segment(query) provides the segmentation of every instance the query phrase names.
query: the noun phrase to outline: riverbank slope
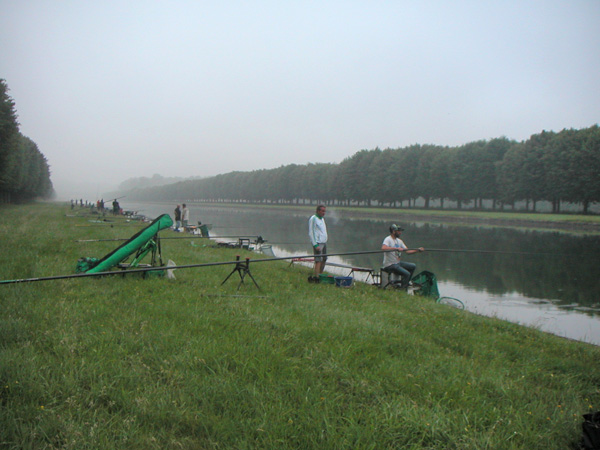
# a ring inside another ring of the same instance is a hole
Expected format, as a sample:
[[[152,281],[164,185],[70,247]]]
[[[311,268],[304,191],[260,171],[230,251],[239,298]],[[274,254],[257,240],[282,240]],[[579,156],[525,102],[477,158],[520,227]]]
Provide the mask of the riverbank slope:
[[[361,284],[349,289],[306,283],[309,269],[284,262],[250,263],[260,290],[247,278],[242,285],[236,273],[223,285],[233,266],[227,265],[176,271],[176,279],[127,277],[90,278],[0,285],[0,402],[0,441],[8,448],[255,448],[280,449],[367,448],[556,449],[575,448],[580,438],[582,414],[600,407],[600,347],[567,340],[503,321],[481,317],[434,303],[431,299],[411,297]],[[52,204],[0,207],[0,279],[15,279],[73,273],[77,259],[83,256],[101,257],[119,245],[114,242],[81,243],[76,240],[131,237],[142,225],[117,218],[107,222]],[[237,254],[255,260],[260,255],[212,246],[207,240],[162,240],[163,256],[180,264],[234,261]]]

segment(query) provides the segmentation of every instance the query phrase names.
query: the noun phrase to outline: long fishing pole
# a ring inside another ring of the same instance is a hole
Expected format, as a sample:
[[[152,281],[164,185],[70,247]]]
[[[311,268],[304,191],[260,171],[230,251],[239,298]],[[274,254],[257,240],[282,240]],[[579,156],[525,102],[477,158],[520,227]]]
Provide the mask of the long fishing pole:
[[[530,252],[508,251],[488,250],[466,249],[447,249],[425,248],[426,252],[444,252],[467,253],[483,253],[496,254],[519,255],[553,255],[556,253],[548,252]],[[269,241],[269,244],[276,245],[306,245],[306,242],[275,242]]]
[[[230,261],[207,263],[192,264],[175,266],[160,266],[134,269],[130,269],[123,271],[112,271],[93,273],[89,274],[85,273],[56,276],[11,280],[0,280],[0,284],[10,284],[41,281],[46,281],[77,278],[83,278],[97,276],[123,275],[129,273],[140,273],[152,271],[169,270],[195,268],[218,266],[237,264],[243,264],[239,259],[235,261]],[[268,262],[295,259],[304,259],[315,258],[314,254],[308,255],[300,255],[250,260],[250,258],[246,258],[246,263]],[[391,252],[398,251],[397,250],[381,250],[371,251],[349,252],[333,254],[328,254],[325,256],[346,256],[372,254]],[[489,253],[495,251],[464,250],[458,249],[427,249],[424,251],[445,252],[476,252]],[[494,252],[497,253],[538,255],[542,253],[512,252]],[[404,251],[413,250],[419,250],[417,249],[407,249]]]
[[[258,238],[262,236],[258,235],[245,235],[223,236],[209,236],[191,235],[189,236],[161,237],[160,236],[160,240],[171,239],[209,239],[232,238]],[[111,238],[109,239],[97,239],[79,240],[75,240],[75,242],[81,242],[79,243],[88,242],[98,242],[121,241],[126,241],[131,238]]]
[[[302,255],[257,259],[250,261],[250,258],[246,258],[245,263],[239,260],[231,261],[192,264],[175,266],[159,266],[133,269],[129,269],[122,271],[111,271],[92,273],[84,273],[65,275],[42,277],[11,280],[0,280],[0,284],[11,284],[44,281],[48,281],[99,276],[124,275],[130,273],[140,273],[152,271],[183,269],[229,265],[236,264],[279,261],[300,258],[298,259],[312,258],[316,255]],[[372,254],[388,252],[397,250],[378,250],[376,251],[369,251],[328,254],[325,256],[347,256],[365,254]]]
[[[97,222],[99,223],[85,224],[76,224],[75,227],[112,227],[110,228],[119,227],[133,227],[139,225],[135,223],[117,222]],[[128,238],[126,239],[121,239],[124,240],[130,239]]]
[[[431,252],[444,252],[467,253],[479,253],[496,254],[519,255],[554,255],[557,253],[547,252],[527,252],[507,251],[489,250],[485,250],[453,249],[444,249],[426,248],[426,251]]]
[[[452,249],[430,248],[426,248],[426,251],[431,252],[465,253],[495,254],[518,255],[555,255],[555,253],[549,252],[529,252],[509,251],[489,250],[467,249]],[[163,237],[159,239],[208,239],[231,238],[258,238],[262,236],[258,235],[243,235],[221,236],[209,236],[189,235],[191,236]],[[98,242],[125,241],[130,238],[113,238],[111,239],[100,239],[78,240],[74,241],[79,243]],[[268,242],[273,245],[305,245],[305,243],[296,242],[292,243],[278,243]]]

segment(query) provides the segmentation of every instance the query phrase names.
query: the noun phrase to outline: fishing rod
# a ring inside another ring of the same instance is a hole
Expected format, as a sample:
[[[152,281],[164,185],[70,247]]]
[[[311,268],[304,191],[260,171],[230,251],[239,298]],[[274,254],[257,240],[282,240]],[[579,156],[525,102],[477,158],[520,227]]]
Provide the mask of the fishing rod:
[[[138,225],[139,224],[134,223],[118,222],[96,222],[98,223],[86,224],[76,224],[75,227],[104,227],[108,226],[112,228],[115,227],[130,227]],[[122,240],[126,240],[128,239],[124,239]]]
[[[169,266],[161,266],[131,269],[123,271],[111,271],[92,273],[84,273],[65,275],[43,277],[11,280],[0,280],[0,285],[42,281],[48,281],[99,276],[123,275],[129,273],[141,273],[154,271],[184,269],[209,267],[241,264],[240,259],[234,261],[230,261]],[[300,255],[259,259],[250,260],[250,258],[246,258],[246,264],[252,263],[280,261],[294,259],[306,259],[315,258],[313,253],[308,255]],[[395,249],[391,250],[383,250],[352,252],[329,254],[325,256],[348,256],[394,252],[398,250]],[[488,253],[494,251],[463,250],[459,249],[427,249],[424,251],[451,252],[479,252]],[[523,254],[537,255],[541,253],[532,253],[520,252]],[[500,252],[498,253],[518,254],[519,252]],[[414,249],[405,249],[405,251],[414,250],[420,250],[416,248]]]
[[[555,255],[555,253],[547,252],[528,252],[506,251],[487,250],[457,249],[447,249],[425,248],[426,252],[444,252],[467,253],[485,253],[496,254],[519,255]],[[276,242],[268,241],[272,245],[307,245],[303,242]]]
[[[261,235],[245,235],[223,236],[209,236],[193,235],[188,236],[162,237],[160,237],[160,240],[171,239],[209,239],[232,238],[261,238]],[[101,239],[75,240],[75,242],[98,242],[121,241],[126,241],[131,238],[108,238],[106,239]]]
[[[496,254],[519,255],[556,255],[556,253],[546,252],[528,252],[508,251],[486,250],[480,250],[458,249],[444,249],[426,248],[426,252],[443,252],[466,253],[479,253]]]
[[[42,281],[50,281],[68,279],[119,275],[124,275],[130,273],[140,273],[154,271],[197,268],[220,266],[239,264],[243,263],[238,258],[236,261],[230,261],[207,263],[203,263],[174,266],[159,266],[133,269],[129,269],[122,271],[109,271],[93,273],[83,273],[22,279],[10,280],[0,280],[0,285],[5,284],[9,284],[24,283]],[[314,258],[314,254],[309,255],[301,255],[260,259],[250,261],[250,257],[245,259],[246,264],[251,263],[280,261],[301,258]],[[397,250],[378,250],[376,251],[368,251],[328,254],[325,256],[344,256],[383,253]]]

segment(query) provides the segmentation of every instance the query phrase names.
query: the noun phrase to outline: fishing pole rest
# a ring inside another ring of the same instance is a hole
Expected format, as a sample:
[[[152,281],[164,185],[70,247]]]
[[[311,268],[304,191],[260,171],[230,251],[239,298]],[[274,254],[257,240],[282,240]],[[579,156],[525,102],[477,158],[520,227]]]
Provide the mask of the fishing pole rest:
[[[250,271],[250,258],[246,257],[244,262],[240,261],[240,257],[238,254],[236,257],[236,263],[234,267],[227,277],[223,281],[221,284],[222,286],[236,271],[240,277],[240,281],[238,285],[237,289],[238,291],[243,283],[244,285],[244,279],[247,274],[251,278],[258,290],[260,290],[260,288],[252,275]]]

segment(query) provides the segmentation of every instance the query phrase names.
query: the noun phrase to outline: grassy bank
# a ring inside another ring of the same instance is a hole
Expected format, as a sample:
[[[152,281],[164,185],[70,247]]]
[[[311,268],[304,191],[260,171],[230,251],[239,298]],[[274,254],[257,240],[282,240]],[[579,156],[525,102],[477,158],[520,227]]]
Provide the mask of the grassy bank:
[[[350,290],[306,283],[308,268],[270,261],[251,266],[260,291],[248,279],[238,292],[238,275],[220,287],[232,266],[178,270],[176,280],[132,276],[0,285],[0,448],[131,449],[453,449],[566,449],[578,446],[583,413],[600,408],[600,349],[494,319],[481,317],[423,300],[361,284]],[[128,223],[97,224],[84,217],[67,217],[68,210],[52,205],[0,207],[0,279],[13,279],[72,273],[80,256],[102,256],[116,246],[115,242],[77,243],[76,239],[130,237],[139,227]],[[163,254],[179,264],[233,260],[240,251],[211,247],[206,241],[162,240]]]

